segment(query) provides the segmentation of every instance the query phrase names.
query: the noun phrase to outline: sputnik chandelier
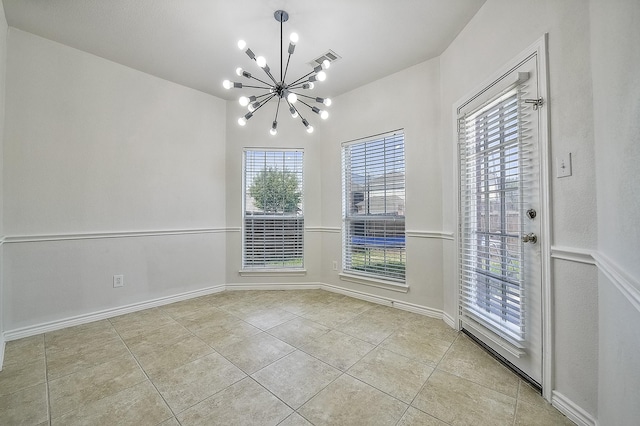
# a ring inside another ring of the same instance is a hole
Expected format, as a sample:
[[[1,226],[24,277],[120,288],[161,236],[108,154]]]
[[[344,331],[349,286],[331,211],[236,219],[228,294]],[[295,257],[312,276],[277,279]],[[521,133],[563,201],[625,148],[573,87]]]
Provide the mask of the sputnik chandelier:
[[[226,80],[222,83],[225,89],[238,88],[250,88],[264,91],[264,93],[257,94],[250,96],[240,96],[239,101],[240,105],[248,108],[249,112],[238,119],[239,125],[244,126],[254,113],[274,98],[278,102],[270,133],[272,135],[277,135],[278,117],[281,102],[286,102],[290,113],[293,118],[300,118],[308,133],[312,133],[314,128],[300,113],[298,106],[303,104],[323,119],[327,119],[329,115],[327,111],[311,105],[301,98],[327,106],[331,105],[331,99],[311,96],[301,93],[302,90],[310,90],[314,88],[314,82],[326,80],[325,69],[329,68],[330,63],[327,59],[307,74],[289,83],[285,83],[290,60],[299,38],[296,33],[291,33],[290,38],[286,66],[283,68],[283,23],[289,19],[288,12],[278,9],[274,14],[276,21],[280,22],[281,47],[280,52],[280,81],[275,79],[267,62],[263,56],[256,56],[246,44],[244,40],[238,41],[238,47],[246,53],[249,58],[255,61],[268,77],[269,82],[256,77],[241,68],[236,69],[236,75],[258,82],[252,85]]]

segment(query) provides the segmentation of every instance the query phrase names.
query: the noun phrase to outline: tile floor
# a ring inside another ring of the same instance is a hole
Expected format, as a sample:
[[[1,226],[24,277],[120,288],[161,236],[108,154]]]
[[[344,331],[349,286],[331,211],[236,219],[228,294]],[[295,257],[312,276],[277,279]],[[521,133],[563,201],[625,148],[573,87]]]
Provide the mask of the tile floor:
[[[570,425],[574,424],[547,403],[527,385],[464,336],[447,327],[442,321],[320,290],[295,291],[231,291],[215,294],[7,343],[3,370],[0,374],[0,425],[273,425],[294,426],[309,425]]]

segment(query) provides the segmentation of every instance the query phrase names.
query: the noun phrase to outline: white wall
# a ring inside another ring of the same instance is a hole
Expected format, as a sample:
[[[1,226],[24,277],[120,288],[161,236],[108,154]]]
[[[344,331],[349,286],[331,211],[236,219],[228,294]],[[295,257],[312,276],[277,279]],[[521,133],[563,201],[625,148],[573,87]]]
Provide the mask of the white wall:
[[[488,0],[441,57],[442,95],[441,146],[443,210],[443,229],[455,230],[455,141],[453,133],[452,105],[547,32],[548,37],[550,97],[545,108],[550,108],[551,158],[569,151],[573,156],[573,177],[561,179],[551,178],[552,248],[565,247],[570,253],[596,249],[597,233],[597,219],[595,186],[593,132],[591,122],[593,118],[589,48],[589,4],[580,0],[550,1]],[[553,261],[553,276],[554,323],[555,383],[547,384],[593,417],[597,415],[598,397],[598,326],[596,312],[598,302],[596,269],[591,265],[555,257]],[[453,254],[445,252],[445,311],[452,314],[456,311]]]
[[[225,244],[225,103],[221,100],[10,27],[8,41],[6,113],[4,148],[4,271],[4,327],[6,331],[203,288],[224,283]],[[125,288],[113,289],[112,275],[124,274]]]
[[[4,203],[3,180],[3,159],[4,139],[5,117],[5,93],[6,87],[5,83],[6,71],[6,62],[7,36],[8,28],[4,12],[4,8],[1,0],[0,1],[0,371],[2,368],[2,362],[4,354],[4,338],[2,334],[4,327],[3,317],[4,317],[3,305],[4,301],[3,286],[3,258],[4,246],[3,207]]]
[[[417,65],[364,86],[335,98],[331,109],[332,115],[322,135],[322,224],[326,229],[322,236],[322,262],[323,282],[357,291],[408,302],[441,311],[443,306],[442,283],[442,245],[451,245],[451,241],[438,238],[425,238],[442,232],[441,191],[442,179],[438,142],[440,73],[438,58]],[[420,237],[407,237],[407,260],[406,283],[411,287],[406,294],[340,280],[338,272],[331,270],[332,260],[341,263],[341,236],[339,230],[341,226],[341,143],[355,139],[395,130],[404,128],[406,165],[406,230],[415,232]]]
[[[638,255],[640,247],[640,222],[636,216],[640,209],[640,181],[637,176],[640,161],[640,78],[637,71],[640,67],[640,51],[637,44],[640,39],[640,3],[634,0],[620,0],[605,2],[591,0],[591,63],[593,68],[594,118],[598,205],[598,252],[605,260],[599,279],[599,319],[600,333],[599,356],[599,424],[604,425],[636,425],[640,414],[637,391],[640,387],[640,293],[640,264]],[[621,292],[620,287],[635,295],[635,304]]]

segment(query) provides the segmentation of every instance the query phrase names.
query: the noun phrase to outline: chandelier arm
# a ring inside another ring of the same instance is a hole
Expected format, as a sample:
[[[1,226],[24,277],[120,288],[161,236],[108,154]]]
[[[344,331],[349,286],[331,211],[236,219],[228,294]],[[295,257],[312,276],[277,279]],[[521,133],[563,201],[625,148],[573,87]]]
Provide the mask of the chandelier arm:
[[[297,96],[301,96],[306,98],[311,99],[315,101],[316,99],[316,97],[314,97],[306,95],[300,93],[296,93]]]
[[[300,99],[298,99],[298,103],[299,102],[303,104],[308,107],[308,108],[313,110],[313,107]]]
[[[274,97],[277,95],[275,94],[271,94],[271,96],[267,99],[261,102],[261,104],[252,112],[254,113],[267,103]]]
[[[291,55],[290,53],[288,56],[288,57],[285,70],[284,72],[284,76],[282,78],[282,82],[284,82],[287,74],[290,61]]]
[[[255,77],[252,75],[250,78],[258,81],[268,86],[271,86],[271,84],[267,82]],[[248,87],[250,86],[246,86],[244,87]]]
[[[243,88],[252,88],[259,89],[270,90],[271,88],[271,86],[264,87],[260,86],[243,85]]]
[[[279,112],[279,108],[282,98],[279,97],[278,100],[278,102],[275,115],[274,121],[277,122],[277,120]]]
[[[306,78],[310,76],[316,72],[314,71],[312,71],[307,74],[296,80],[289,85],[290,86],[294,85],[300,82]]]

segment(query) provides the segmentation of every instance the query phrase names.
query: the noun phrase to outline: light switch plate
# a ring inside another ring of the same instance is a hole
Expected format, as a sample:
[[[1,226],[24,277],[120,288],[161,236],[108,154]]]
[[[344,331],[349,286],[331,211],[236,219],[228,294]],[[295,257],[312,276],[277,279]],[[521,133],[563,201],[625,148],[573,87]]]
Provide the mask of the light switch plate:
[[[571,176],[572,174],[571,153],[567,152],[558,156],[556,159],[557,177],[559,178]]]

